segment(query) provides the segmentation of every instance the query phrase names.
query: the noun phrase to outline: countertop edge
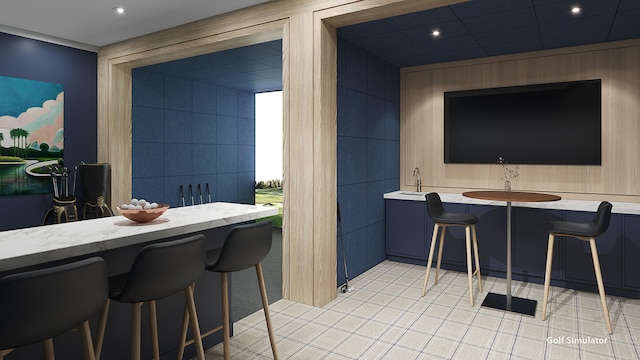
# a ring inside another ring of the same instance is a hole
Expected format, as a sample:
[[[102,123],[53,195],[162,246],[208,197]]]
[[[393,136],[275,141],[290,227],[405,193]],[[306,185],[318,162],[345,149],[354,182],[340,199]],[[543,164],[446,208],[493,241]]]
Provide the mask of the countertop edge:
[[[127,246],[146,243],[164,238],[197,232],[209,229],[262,218],[278,214],[278,208],[220,202],[186,207],[169,208],[160,218],[146,224],[137,224],[120,215],[102,218],[4,231],[0,240],[0,272],[33,265],[101,252]]]
[[[548,202],[513,202],[512,206],[535,208],[561,210],[582,211],[595,212],[601,201],[579,200],[563,200]],[[500,201],[493,201],[476,199],[465,197],[461,194],[445,193],[439,193],[442,201],[446,203],[474,204],[481,205],[506,206],[506,202]],[[389,192],[384,194],[384,199],[392,200],[425,201],[426,192],[405,191],[399,190],[400,191]],[[636,215],[640,215],[640,204],[635,203],[617,202],[611,202],[613,206],[612,213]]]

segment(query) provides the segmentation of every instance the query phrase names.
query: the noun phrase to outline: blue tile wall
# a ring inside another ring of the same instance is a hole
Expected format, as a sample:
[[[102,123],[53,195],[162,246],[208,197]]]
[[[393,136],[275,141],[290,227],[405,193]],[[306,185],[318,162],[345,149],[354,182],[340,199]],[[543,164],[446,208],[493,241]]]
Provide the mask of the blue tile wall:
[[[338,201],[340,205],[341,221],[337,230],[338,234],[337,254],[338,284],[344,284],[345,274],[343,260],[342,239],[344,241],[349,277],[353,278],[386,259],[385,236],[384,193],[399,190],[400,136],[400,86],[399,69],[339,37],[338,42],[338,60],[337,118],[338,143],[337,155]]]
[[[132,156],[133,196],[170,204],[174,207],[182,205],[183,197],[186,205],[192,204],[188,186],[192,184],[192,194],[196,204],[200,202],[200,193],[207,202],[206,184],[208,184],[212,200],[254,204],[255,157],[255,94],[248,92],[150,72],[142,69],[134,69],[132,79]],[[180,195],[180,185],[183,191]]]

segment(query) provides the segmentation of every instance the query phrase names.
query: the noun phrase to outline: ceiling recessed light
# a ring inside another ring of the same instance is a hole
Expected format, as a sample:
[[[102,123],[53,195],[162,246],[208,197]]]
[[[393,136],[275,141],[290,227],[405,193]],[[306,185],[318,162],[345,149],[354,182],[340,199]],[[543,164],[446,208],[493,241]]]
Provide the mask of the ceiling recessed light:
[[[125,13],[126,11],[126,9],[125,8],[121,6],[116,6],[118,7],[114,7],[113,10],[116,14],[121,15]]]
[[[571,8],[570,11],[573,14],[579,14],[581,12],[581,8],[579,6],[575,6]]]
[[[438,30],[433,30],[431,34],[433,37],[437,37],[440,36],[440,31]]]

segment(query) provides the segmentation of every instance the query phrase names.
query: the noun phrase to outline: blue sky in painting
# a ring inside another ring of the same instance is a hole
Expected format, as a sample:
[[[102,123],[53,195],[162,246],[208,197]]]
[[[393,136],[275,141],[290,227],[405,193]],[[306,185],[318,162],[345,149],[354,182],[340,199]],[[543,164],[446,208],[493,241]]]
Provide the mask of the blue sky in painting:
[[[31,107],[41,107],[46,100],[55,99],[59,93],[63,91],[63,86],[59,84],[36,81],[0,76],[0,116],[6,115],[10,116],[17,117]]]

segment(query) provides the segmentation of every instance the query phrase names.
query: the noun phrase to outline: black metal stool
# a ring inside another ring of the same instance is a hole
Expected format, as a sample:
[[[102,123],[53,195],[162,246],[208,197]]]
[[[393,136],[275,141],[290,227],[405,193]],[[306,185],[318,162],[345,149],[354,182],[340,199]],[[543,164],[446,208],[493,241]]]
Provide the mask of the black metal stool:
[[[270,251],[272,243],[272,222],[269,220],[235,227],[227,234],[222,247],[209,252],[207,256],[208,264],[206,268],[208,271],[219,272],[221,276],[222,300],[223,314],[222,325],[202,334],[202,338],[208,336],[223,329],[224,360],[230,359],[230,334],[228,273],[245,269],[255,266],[257,275],[267,327],[274,359],[278,359],[276,345],[269,310],[269,306],[262,268],[260,263]],[[179,348],[179,355],[184,347],[192,342],[185,342],[187,329],[188,315],[185,311],[181,338],[183,342]]]
[[[554,240],[556,236],[570,236],[585,241],[589,241],[597,283],[608,331],[611,335],[613,333],[605,293],[598,254],[595,239],[597,236],[601,235],[608,229],[612,208],[612,204],[605,201],[600,203],[596,213],[592,221],[588,223],[580,223],[564,221],[553,221],[549,223],[549,233],[543,301],[542,320],[546,320],[548,296],[549,292],[552,263]]]
[[[204,272],[206,263],[205,237],[201,235],[194,235],[186,238],[149,245],[140,250],[135,259],[129,273],[109,278],[109,298],[119,302],[132,303],[132,359],[140,360],[140,327],[141,308],[144,303],[148,303],[153,351],[153,359],[159,360],[159,350],[155,301],[183,291],[185,295],[187,309],[190,315],[192,330],[196,337],[196,349],[199,360],[204,360],[204,353],[193,295],[193,285],[197,278]],[[100,317],[96,343],[96,353],[99,360],[105,331],[108,308],[108,303]]]
[[[54,359],[53,338],[74,328],[80,328],[85,359],[95,359],[90,329],[88,320],[102,309],[107,300],[108,289],[106,265],[101,258],[95,257],[71,263],[39,270],[35,270],[6,276],[0,279],[0,360],[14,348],[44,341],[46,359]]]
[[[478,281],[479,292],[482,292],[481,278],[475,225],[478,221],[477,217],[470,214],[452,213],[446,212],[442,204],[440,197],[437,193],[429,193],[425,195],[427,208],[427,213],[434,223],[434,226],[424,283],[423,285],[422,296],[425,296],[429,276],[431,268],[433,255],[439,229],[442,228],[440,239],[436,269],[435,281],[436,285],[438,280],[446,228],[450,226],[461,226],[465,227],[466,237],[466,250],[467,266],[469,289],[470,303],[473,307],[473,275],[477,275]],[[473,249],[476,267],[475,273],[472,271],[471,250],[471,235],[472,237]]]

